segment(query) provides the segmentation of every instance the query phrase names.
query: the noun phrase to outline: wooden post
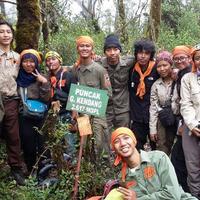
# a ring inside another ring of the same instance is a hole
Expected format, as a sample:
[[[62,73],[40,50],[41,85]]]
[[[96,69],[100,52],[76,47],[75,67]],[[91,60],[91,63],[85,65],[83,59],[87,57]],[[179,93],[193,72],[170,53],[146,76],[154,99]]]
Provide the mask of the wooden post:
[[[84,136],[81,136],[80,141],[80,146],[78,160],[77,167],[76,171],[75,180],[73,191],[74,191],[72,200],[77,200],[77,196],[79,183],[79,178],[81,163],[82,154],[83,150],[83,146]]]

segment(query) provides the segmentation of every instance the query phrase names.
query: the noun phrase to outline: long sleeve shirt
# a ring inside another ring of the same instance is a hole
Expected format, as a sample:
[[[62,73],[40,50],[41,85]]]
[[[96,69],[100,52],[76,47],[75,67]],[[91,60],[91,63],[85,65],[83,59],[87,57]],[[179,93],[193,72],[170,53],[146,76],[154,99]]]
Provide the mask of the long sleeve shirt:
[[[145,88],[146,92],[142,100],[139,96],[135,95],[137,94],[137,89],[140,82],[140,77],[137,71],[136,72],[133,67],[130,72],[129,84],[130,102],[130,108],[131,120],[137,122],[148,124],[149,122],[149,116],[150,98],[150,94],[151,88],[153,84],[159,77],[159,76],[156,70],[156,67],[154,67],[149,75],[145,77],[144,81],[145,83]]]
[[[112,90],[110,81],[109,76],[106,70],[102,66],[97,63],[92,61],[92,63],[86,66],[82,65],[81,64],[77,70],[78,81],[80,85],[83,85],[99,89],[107,90],[108,92],[108,96],[112,96]]]
[[[168,156],[164,152],[160,151],[155,151],[147,152],[141,151],[140,155],[141,157],[141,164],[137,168],[132,171],[132,169],[127,168],[126,180],[125,185],[130,189],[134,190],[137,196],[137,200],[194,200],[198,200],[189,194],[184,192],[178,183],[174,168]]]
[[[129,72],[131,67],[132,69],[133,65],[133,61],[134,61],[133,57],[124,57],[120,58],[119,63],[114,67],[110,66],[107,61],[107,58],[103,58],[101,61],[102,66],[108,71],[109,76],[112,88],[112,96],[109,100],[107,110],[107,114],[113,114],[113,110],[115,114],[118,114],[130,111],[129,93],[128,86]]]
[[[181,110],[180,110],[186,124],[191,131],[194,128],[199,124],[200,120],[200,84],[198,80],[199,78],[196,73],[192,73],[192,72],[187,74],[182,78],[181,85],[181,100],[180,102],[181,106]]]
[[[19,70],[19,66],[20,58],[19,54],[13,51],[5,52],[3,52],[0,48],[0,87],[0,91],[2,95],[2,97],[13,97],[18,96],[17,91],[17,86],[16,79],[18,75]]]
[[[172,88],[172,82],[171,80],[170,84],[165,84],[162,79],[163,78],[160,78],[156,81],[155,81],[153,85],[152,84],[150,99],[150,111],[149,109],[150,117],[149,125],[150,129],[150,134],[154,134],[157,133],[158,112],[161,107],[167,105],[171,103],[170,101],[170,97]]]

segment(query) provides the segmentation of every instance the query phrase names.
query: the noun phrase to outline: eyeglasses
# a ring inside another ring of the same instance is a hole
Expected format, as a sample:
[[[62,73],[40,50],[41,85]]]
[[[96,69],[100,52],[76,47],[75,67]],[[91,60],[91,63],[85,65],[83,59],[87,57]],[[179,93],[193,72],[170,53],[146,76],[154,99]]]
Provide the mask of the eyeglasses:
[[[194,61],[200,61],[200,57],[198,56],[199,57],[194,57]]]
[[[189,57],[177,57],[172,60],[176,63],[181,62],[187,61],[185,60]]]

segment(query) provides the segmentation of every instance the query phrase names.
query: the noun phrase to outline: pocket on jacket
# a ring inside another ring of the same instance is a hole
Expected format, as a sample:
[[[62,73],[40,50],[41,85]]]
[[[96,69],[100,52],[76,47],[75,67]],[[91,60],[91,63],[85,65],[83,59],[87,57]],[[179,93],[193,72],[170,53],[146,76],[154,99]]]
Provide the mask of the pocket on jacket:
[[[87,86],[91,87],[98,88],[97,85],[98,87],[98,83],[94,81],[88,81],[87,84]]]
[[[192,100],[194,104],[200,104],[200,100],[199,102],[200,96],[200,90],[198,89],[194,89],[196,90],[191,90],[191,100]]]

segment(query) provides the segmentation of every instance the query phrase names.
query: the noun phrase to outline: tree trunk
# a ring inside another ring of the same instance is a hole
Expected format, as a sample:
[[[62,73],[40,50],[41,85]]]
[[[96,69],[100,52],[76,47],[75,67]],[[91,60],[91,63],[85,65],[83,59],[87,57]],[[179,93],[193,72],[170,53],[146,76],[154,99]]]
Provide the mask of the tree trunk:
[[[6,14],[5,10],[5,6],[4,2],[0,2],[0,11],[1,9],[0,18],[1,19],[5,18]]]
[[[151,0],[150,11],[149,21],[147,33],[148,33],[149,39],[150,39],[155,42],[157,41],[159,34],[160,25],[161,19],[161,0]]]
[[[20,52],[25,49],[29,48],[38,49],[39,38],[40,34],[41,20],[41,15],[40,11],[39,0],[17,0],[18,19],[16,29],[17,27],[16,36],[16,52]]]
[[[128,35],[126,27],[126,18],[125,13],[124,2],[123,0],[119,0],[117,1],[119,16],[119,20],[117,33],[119,34],[120,38],[120,40],[125,47],[128,43]]]
[[[41,5],[41,9],[42,13],[41,11],[42,15],[41,13],[42,19],[42,30],[43,36],[44,48],[47,49],[49,45],[49,24],[47,14],[48,13],[47,10],[47,4],[46,0],[40,0]]]

